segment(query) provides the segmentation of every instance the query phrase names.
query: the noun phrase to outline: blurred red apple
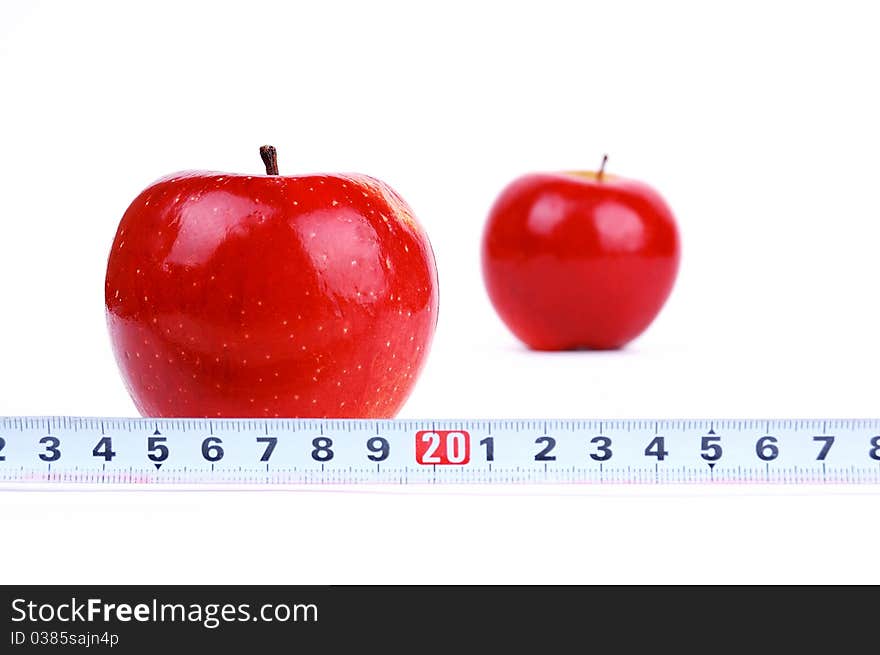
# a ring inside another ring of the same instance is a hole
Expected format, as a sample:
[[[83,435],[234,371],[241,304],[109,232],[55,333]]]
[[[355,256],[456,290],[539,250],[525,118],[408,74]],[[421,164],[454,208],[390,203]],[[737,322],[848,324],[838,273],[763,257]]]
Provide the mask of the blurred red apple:
[[[261,148],[267,175],[242,175],[201,171],[182,172],[160,179],[136,197],[122,218],[109,256],[105,292],[107,317],[114,353],[131,396],[142,415],[161,417],[393,417],[409,395],[428,354],[437,320],[438,299],[437,274],[429,240],[406,203],[385,183],[367,176],[335,174],[279,176],[273,147]]]
[[[642,333],[659,313],[671,291],[679,266],[680,244],[675,218],[661,196],[646,184],[604,173],[605,160],[599,172],[536,173],[523,176],[504,188],[491,209],[482,241],[482,268],[487,291],[497,313],[510,330],[529,347],[537,350],[612,349],[621,347]]]

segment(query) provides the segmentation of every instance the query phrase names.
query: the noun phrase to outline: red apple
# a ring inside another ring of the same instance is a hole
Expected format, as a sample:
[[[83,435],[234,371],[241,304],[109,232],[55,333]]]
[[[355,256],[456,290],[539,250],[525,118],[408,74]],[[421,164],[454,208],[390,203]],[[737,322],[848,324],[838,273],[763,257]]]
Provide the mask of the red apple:
[[[675,218],[663,198],[646,184],[606,174],[603,167],[597,172],[535,173],[518,178],[504,189],[490,210],[482,241],[482,268],[487,291],[498,314],[510,330],[529,347],[539,350],[606,349],[620,348],[643,332],[655,318],[672,290],[679,264],[680,244]]]
[[[272,147],[262,148],[267,175],[242,175],[202,171],[181,172],[158,180],[134,199],[122,218],[109,256],[105,290],[107,319],[114,352],[130,394],[142,415],[161,417],[390,417],[396,414],[411,391],[426,358],[437,322],[438,284],[434,258],[429,241],[407,204],[385,183],[364,175],[322,174],[280,177]]]

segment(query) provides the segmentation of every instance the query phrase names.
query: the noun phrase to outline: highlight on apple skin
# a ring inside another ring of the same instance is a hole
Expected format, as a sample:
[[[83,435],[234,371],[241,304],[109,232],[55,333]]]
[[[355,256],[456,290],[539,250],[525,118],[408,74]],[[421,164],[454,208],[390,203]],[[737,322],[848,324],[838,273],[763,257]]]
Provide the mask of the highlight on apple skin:
[[[108,261],[105,284],[106,315],[113,350],[124,381],[140,414],[153,417],[320,417],[365,418],[394,417],[410,394],[428,355],[437,322],[438,288],[436,265],[428,237],[403,199],[386,184],[369,176],[352,174],[278,175],[274,148],[261,148],[267,175],[245,175],[203,171],[186,171],[159,179],[135,198],[121,219]]]
[[[495,310],[510,331],[530,348],[535,350],[620,349],[647,329],[663,307],[674,286],[680,259],[680,239],[675,217],[659,193],[646,184],[604,173],[605,160],[598,172],[558,172],[526,174],[510,183],[500,194],[491,209],[483,233],[481,254],[484,283]]]

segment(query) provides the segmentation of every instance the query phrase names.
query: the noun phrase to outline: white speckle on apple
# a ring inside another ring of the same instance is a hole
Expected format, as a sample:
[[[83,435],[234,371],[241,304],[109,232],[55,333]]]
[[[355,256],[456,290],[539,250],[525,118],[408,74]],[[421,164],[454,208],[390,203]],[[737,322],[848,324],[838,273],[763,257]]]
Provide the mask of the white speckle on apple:
[[[356,368],[358,369],[356,370],[362,370],[362,365],[358,364]]]
[[[337,387],[341,387],[342,386],[342,382],[341,381],[337,381],[336,385]]]
[[[244,339],[247,340],[251,337],[250,336],[248,333],[245,333],[243,336]]]
[[[414,341],[414,336],[410,336],[409,339],[410,342]]]
[[[284,326],[288,325],[288,321],[287,320],[283,320],[282,323],[283,327]]]
[[[216,278],[215,274],[210,276],[210,281],[214,281]]]
[[[405,243],[404,248],[405,252],[409,252],[408,244],[407,246]]]
[[[297,201],[293,201],[292,203],[294,206],[298,206],[298,202]]]
[[[289,333],[289,339],[294,339],[294,333]]]
[[[144,298],[144,302],[148,302],[149,300],[148,296],[145,295]]]
[[[355,259],[351,260],[351,266],[357,266],[357,261],[358,260]]]
[[[307,189],[311,192],[314,192],[314,187],[310,187]]]
[[[243,359],[242,361],[242,365],[247,365],[248,361],[247,359]]]
[[[323,331],[323,325],[319,325],[317,328],[317,331]]]
[[[255,399],[254,398],[250,398],[249,401],[250,403],[254,403],[255,401]]]
[[[317,404],[317,399],[312,399],[312,404]]]
[[[118,247],[120,250],[124,247],[125,243],[124,239],[123,241],[121,241]]]
[[[120,296],[120,291],[117,289],[115,292],[114,296],[117,300]]]
[[[349,332],[349,328],[344,326],[342,330],[343,334],[347,334]]]
[[[386,347],[390,347],[391,343],[390,340],[388,341],[386,341]]]
[[[308,348],[304,345],[301,347],[302,351],[306,351],[307,349]]]
[[[140,358],[141,356],[139,352],[136,352],[135,354],[136,358]]]
[[[280,373],[277,371],[274,372],[274,377],[280,377]]]
[[[337,200],[333,200],[331,203],[332,206],[338,206],[338,204],[339,204]]]
[[[298,401],[300,398],[301,397],[297,394],[294,394],[293,396],[294,400]]]
[[[271,354],[266,354],[265,357],[266,360],[270,360],[271,358]]]
[[[257,302],[257,306],[262,306],[262,304],[263,304],[261,300],[258,300]]]
[[[229,347],[227,343],[223,343],[222,346],[223,349],[225,350],[229,348]]]
[[[220,357],[215,357],[215,361],[216,363],[220,363]]]

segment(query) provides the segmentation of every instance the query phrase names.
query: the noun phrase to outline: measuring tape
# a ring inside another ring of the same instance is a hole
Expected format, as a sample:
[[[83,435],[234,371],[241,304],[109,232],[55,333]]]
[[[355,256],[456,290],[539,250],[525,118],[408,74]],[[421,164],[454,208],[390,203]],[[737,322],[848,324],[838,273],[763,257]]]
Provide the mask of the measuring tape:
[[[736,420],[337,420],[289,419],[259,420],[147,419],[55,417],[0,418],[0,483],[185,484],[273,484],[566,483],[793,483],[880,484],[880,419]]]

